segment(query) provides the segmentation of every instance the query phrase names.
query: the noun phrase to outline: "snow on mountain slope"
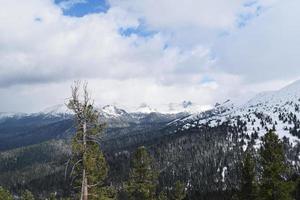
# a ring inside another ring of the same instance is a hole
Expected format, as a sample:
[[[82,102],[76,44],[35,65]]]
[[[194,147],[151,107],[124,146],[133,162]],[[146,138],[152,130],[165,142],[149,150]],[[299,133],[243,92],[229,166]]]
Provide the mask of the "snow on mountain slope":
[[[15,113],[14,113],[0,112],[0,119],[5,118],[14,117],[15,115]]]
[[[67,115],[71,115],[74,113],[69,109],[68,109],[66,105],[62,104],[57,104],[59,105],[55,105],[47,108],[40,112],[35,114],[36,115],[40,115],[38,114],[49,116],[53,116],[57,117]]]
[[[158,112],[157,110],[151,107],[145,103],[143,103],[133,112],[136,113],[144,113],[148,114],[151,113]]]
[[[0,112],[0,121],[8,118],[17,118],[27,116],[28,114],[23,113],[19,113],[5,112]]]
[[[128,113],[124,110],[116,107],[117,106],[111,105],[107,105],[105,106],[100,109],[99,110],[101,115],[105,116],[103,117],[112,118],[110,117],[116,118],[126,114]]]
[[[212,107],[208,105],[199,105],[194,103],[190,101],[184,101],[180,103],[169,103],[166,110],[162,111],[165,113],[177,113],[184,112],[193,114],[203,112],[203,111],[211,109]]]
[[[257,139],[265,134],[268,130],[275,130],[281,139],[282,138],[286,137],[293,143],[300,142],[300,81],[298,81],[277,91],[261,93],[242,105],[238,106],[229,101],[215,107],[208,111],[193,115],[183,119],[175,121],[169,124],[169,126],[174,125],[178,127],[176,131],[180,131],[193,128],[200,128],[207,125],[213,127],[226,124],[236,128],[241,135],[245,135],[246,140],[249,140],[251,136]]]

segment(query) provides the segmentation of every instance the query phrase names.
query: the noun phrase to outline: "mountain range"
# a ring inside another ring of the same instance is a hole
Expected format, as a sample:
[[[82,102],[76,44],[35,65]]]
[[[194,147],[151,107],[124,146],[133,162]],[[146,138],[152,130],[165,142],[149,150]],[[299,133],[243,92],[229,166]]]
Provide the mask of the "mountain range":
[[[136,110],[127,111],[114,105],[108,105],[100,107],[96,107],[99,111],[101,121],[107,124],[101,144],[110,166],[110,183],[117,185],[126,179],[129,166],[131,153],[138,147],[143,145],[147,147],[154,159],[155,165],[160,171],[160,182],[166,187],[171,186],[175,180],[179,179],[186,183],[195,194],[189,195],[209,195],[213,192],[225,196],[224,191],[232,191],[239,178],[238,162],[249,143],[254,141],[256,149],[260,146],[261,138],[267,131],[274,130],[284,142],[287,158],[293,172],[300,174],[300,80],[277,91],[260,93],[245,103],[237,104],[229,100],[207,109],[189,101],[167,104],[167,109],[160,111],[145,104],[138,106]],[[57,105],[40,112],[31,114],[7,113],[0,113],[0,184],[13,188],[17,186],[30,187],[32,190],[50,192],[49,190],[58,190],[58,185],[53,182],[54,177],[59,177],[63,171],[64,160],[70,153],[69,141],[75,131],[72,113],[63,105]],[[31,176],[37,168],[42,172],[38,175]],[[26,160],[28,155],[32,156],[28,161],[21,163],[16,160]],[[36,185],[43,181],[42,185]]]

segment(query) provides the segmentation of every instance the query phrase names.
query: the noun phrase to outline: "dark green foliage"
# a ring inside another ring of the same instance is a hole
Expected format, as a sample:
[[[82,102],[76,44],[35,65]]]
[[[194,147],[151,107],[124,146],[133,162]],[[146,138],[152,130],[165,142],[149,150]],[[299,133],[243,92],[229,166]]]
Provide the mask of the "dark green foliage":
[[[252,153],[250,149],[246,149],[248,150],[244,153],[244,157],[241,166],[241,185],[239,197],[240,200],[256,200],[258,196],[258,187],[256,179],[256,172],[255,167],[256,169],[256,163]]]
[[[61,138],[65,138],[69,135],[71,128],[74,124],[70,117],[71,116],[64,116],[64,118],[60,117],[51,117],[51,118],[41,114],[42,115],[36,115],[28,116],[20,118],[7,118],[4,122],[0,121],[0,151],[2,151],[17,148],[36,144],[54,139]]]
[[[56,200],[56,194],[55,193],[51,193],[49,199],[50,200]]]
[[[21,200],[34,200],[35,199],[33,195],[29,190],[25,190],[22,194],[21,196]]]
[[[164,191],[160,192],[158,196],[158,200],[168,200],[167,195],[168,194]]]
[[[291,183],[287,182],[285,177],[287,172],[287,166],[285,162],[285,158],[283,148],[283,144],[275,133],[271,131],[266,134],[262,139],[262,145],[260,151],[262,174],[260,190],[260,198],[263,200],[288,200],[292,199],[290,194],[293,188]]]
[[[13,196],[11,195],[9,191],[0,186],[0,200],[13,200]]]
[[[4,186],[14,193],[21,194],[24,190],[28,189],[37,196],[37,194],[41,194],[41,197],[47,197],[51,191],[59,191],[60,194],[64,192],[64,165],[70,153],[70,147],[64,141],[58,140],[50,141],[34,145],[20,148],[3,152],[0,153],[0,185]]]
[[[295,198],[296,200],[300,200],[300,176],[296,182],[295,187]]]
[[[171,198],[171,200],[183,200],[186,196],[185,185],[179,181],[176,181],[174,188],[172,191]]]
[[[140,147],[139,147],[133,156],[132,163],[132,167],[130,171],[129,178],[129,179],[126,184],[125,188],[127,192],[129,200],[154,200],[156,195],[157,178],[157,174],[152,165],[152,159],[144,146]]]

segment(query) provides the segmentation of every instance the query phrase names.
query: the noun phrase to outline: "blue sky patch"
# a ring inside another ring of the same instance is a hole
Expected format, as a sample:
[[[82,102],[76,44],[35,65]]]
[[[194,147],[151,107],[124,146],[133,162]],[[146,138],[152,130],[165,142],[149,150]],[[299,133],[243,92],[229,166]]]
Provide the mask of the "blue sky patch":
[[[119,32],[122,36],[129,37],[134,34],[142,37],[150,37],[156,34],[158,32],[156,31],[155,31],[147,29],[146,25],[145,24],[141,22],[139,26],[137,27],[120,28],[119,31]]]
[[[259,5],[258,5],[256,1],[254,1],[251,3],[243,5],[246,7],[254,7],[255,9],[255,11],[253,12],[243,13],[239,15],[238,14],[237,24],[238,28],[242,28],[246,26],[250,21],[259,16],[267,9],[263,7]]]
[[[207,75],[203,75],[205,76],[200,80],[201,85],[202,84],[208,83],[215,82],[215,79]]]
[[[252,0],[254,1],[250,1],[243,4],[244,7],[251,7],[258,3],[257,0]]]
[[[105,13],[110,7],[107,1],[105,0],[55,0],[55,3],[61,7],[62,7],[64,15],[75,17],[82,17],[89,14],[98,13]]]

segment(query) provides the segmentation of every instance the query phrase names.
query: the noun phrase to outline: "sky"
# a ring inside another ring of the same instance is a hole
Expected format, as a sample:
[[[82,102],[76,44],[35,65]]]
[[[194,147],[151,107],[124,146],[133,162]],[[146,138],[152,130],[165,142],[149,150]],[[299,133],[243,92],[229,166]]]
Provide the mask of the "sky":
[[[144,102],[157,109],[171,102],[177,103],[187,100],[206,106],[234,98],[239,99],[247,99],[261,91],[278,89],[300,78],[300,14],[300,0],[292,0],[159,0],[28,0],[24,1],[14,0],[0,0],[0,112],[37,112],[49,106],[64,103],[70,95],[70,87],[75,80],[87,80],[92,97],[98,105],[113,104],[132,110]]]

